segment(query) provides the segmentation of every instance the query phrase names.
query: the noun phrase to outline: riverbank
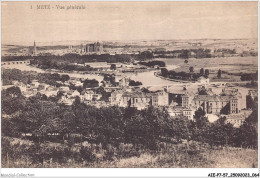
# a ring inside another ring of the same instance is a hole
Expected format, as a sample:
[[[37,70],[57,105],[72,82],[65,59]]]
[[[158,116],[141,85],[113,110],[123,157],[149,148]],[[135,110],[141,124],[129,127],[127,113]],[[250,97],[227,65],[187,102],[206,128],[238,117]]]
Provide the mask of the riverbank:
[[[157,77],[162,78],[162,79],[176,82],[183,83],[196,83],[196,81],[190,81],[180,80],[167,78],[160,75],[159,74],[158,72],[154,72],[154,75]]]

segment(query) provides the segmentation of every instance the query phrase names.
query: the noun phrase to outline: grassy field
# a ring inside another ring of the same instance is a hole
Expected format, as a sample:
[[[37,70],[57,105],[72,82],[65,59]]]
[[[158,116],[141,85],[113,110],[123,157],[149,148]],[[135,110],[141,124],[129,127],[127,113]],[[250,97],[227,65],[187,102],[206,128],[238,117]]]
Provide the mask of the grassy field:
[[[155,151],[148,150],[143,148],[139,149],[134,148],[132,144],[121,144],[117,147],[110,146],[104,150],[102,144],[97,145],[85,142],[81,144],[75,144],[69,147],[65,144],[48,142],[40,144],[41,153],[35,151],[36,149],[35,144],[31,141],[14,138],[6,137],[2,143],[2,156],[2,168],[40,168],[44,167],[55,168],[83,168],[87,167],[96,168],[249,168],[258,167],[258,161],[257,150],[250,149],[226,147],[220,148],[214,147],[212,148],[208,145],[195,142],[190,142],[188,146],[186,143],[178,144],[169,144]],[[83,151],[79,148],[84,148]],[[43,158],[41,160],[37,158]]]
[[[255,72],[258,68],[258,59],[259,58],[250,56],[251,57],[232,57],[214,58],[210,58],[196,59],[192,58],[188,59],[188,63],[184,63],[184,59],[172,58],[163,59],[161,58],[155,59],[157,60],[161,60],[166,62],[166,65],[177,65],[180,67],[174,70],[180,73],[180,71],[189,72],[189,67],[192,66],[194,67],[194,71],[198,73],[201,68],[208,69],[209,69],[210,73],[216,73],[220,69],[224,71],[227,71],[231,73],[235,73],[246,72],[244,73],[251,72]]]
[[[222,150],[212,150],[210,149],[206,152],[200,155],[196,156],[198,158],[194,158],[188,154],[184,154],[175,155],[171,152],[167,153],[147,154],[143,154],[139,157],[133,157],[125,159],[121,159],[111,162],[104,163],[100,164],[95,164],[94,167],[114,167],[133,168],[137,167],[146,168],[250,168],[257,167],[257,151],[249,149],[242,149],[226,148]]]

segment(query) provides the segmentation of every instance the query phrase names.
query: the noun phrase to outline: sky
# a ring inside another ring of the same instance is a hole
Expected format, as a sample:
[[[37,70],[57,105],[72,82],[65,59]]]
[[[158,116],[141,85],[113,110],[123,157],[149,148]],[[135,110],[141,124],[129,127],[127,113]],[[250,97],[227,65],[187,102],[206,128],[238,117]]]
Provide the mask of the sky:
[[[214,39],[258,38],[258,22],[257,1],[253,2],[170,2],[41,2],[1,2],[2,8],[2,44],[32,44],[34,40],[37,42],[52,42],[77,40],[98,41],[123,40],[153,40],[160,39],[164,40],[185,39],[203,39],[207,38]],[[86,7],[83,9],[57,9],[57,5],[66,7],[76,5]],[[37,5],[50,5],[51,9],[37,9]]]

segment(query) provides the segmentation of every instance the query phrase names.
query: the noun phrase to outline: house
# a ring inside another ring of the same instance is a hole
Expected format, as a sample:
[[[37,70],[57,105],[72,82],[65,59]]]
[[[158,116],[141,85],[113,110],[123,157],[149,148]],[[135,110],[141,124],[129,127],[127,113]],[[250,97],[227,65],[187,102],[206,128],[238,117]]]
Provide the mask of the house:
[[[58,102],[58,103],[68,105],[72,105],[75,99],[74,98],[70,98],[67,96],[63,95],[62,97],[61,95],[61,98]]]
[[[68,86],[61,86],[59,89],[59,91],[65,92],[69,92],[69,90],[70,90]]]
[[[67,81],[66,80],[63,84],[66,86],[70,86],[70,83]]]
[[[59,90],[58,88],[52,86],[48,86],[50,87],[47,87],[45,92],[42,93],[44,94],[48,97],[53,96],[57,96],[57,94]]]
[[[230,117],[228,117],[225,122],[225,124],[228,124],[229,123],[233,125],[233,127],[239,128],[244,122],[245,119],[240,117],[234,116]]]
[[[170,107],[168,108],[168,112],[171,117],[175,117],[178,116],[183,115],[183,108],[181,106],[178,106],[174,107]]]
[[[246,118],[250,116],[252,112],[252,110],[242,110],[240,113],[227,115],[221,115],[222,117],[226,117],[225,124],[231,123],[229,124],[231,124],[235,127],[237,128],[241,126],[244,122]]]
[[[37,87],[41,84],[37,81],[39,80],[32,80],[30,85],[33,87],[39,88]]]
[[[20,88],[21,92],[24,93],[27,89],[27,88],[26,84],[25,84],[21,82],[19,82],[16,86]]]
[[[150,93],[152,101],[152,105],[155,106],[168,106],[169,104],[169,93],[168,93],[166,88],[165,88],[161,91],[159,91],[155,93]]]
[[[67,95],[69,98],[73,98],[71,97],[75,98],[76,96],[80,96],[80,93],[76,90],[71,90],[67,92]]]
[[[189,119],[189,120],[193,120],[194,119],[195,109],[193,108],[185,108],[181,106],[171,106],[169,107],[168,108],[168,112],[171,117],[183,116]]]
[[[130,107],[134,107],[138,109],[139,110],[146,108],[150,105],[151,105],[152,101],[152,94],[148,93],[144,93],[140,91],[135,91],[133,92],[124,92],[120,101],[119,106],[121,107],[125,107],[129,106]]]
[[[37,89],[39,91],[45,91],[50,85],[44,83],[40,83]]]
[[[92,101],[95,100],[93,101],[97,101],[101,99],[102,95],[100,94],[96,94],[96,93],[92,95]]]
[[[111,105],[119,105],[122,98],[123,93],[124,95],[125,90],[117,90],[113,92],[112,91],[110,99]]]
[[[181,102],[182,107],[186,108],[190,108],[191,107],[193,103],[192,104],[193,98],[194,95],[192,93],[186,92],[184,93],[186,94],[181,95],[181,100],[182,104]]]
[[[11,85],[17,86],[21,83],[20,82],[16,80],[15,80],[11,82],[13,84]]]
[[[183,111],[183,116],[187,117],[189,120],[193,120],[194,118],[195,113],[195,109],[189,108],[184,108]]]
[[[167,91],[167,88],[165,88],[160,92],[158,94],[158,106],[168,106],[169,104],[169,95]]]
[[[120,87],[124,87],[129,86],[130,78],[124,77],[123,78],[119,80],[119,85]]]
[[[70,80],[70,84],[75,85],[77,87],[81,86],[82,87],[83,87],[83,83],[81,81],[75,80]]]
[[[29,97],[36,95],[35,90],[34,92],[31,88],[30,90],[26,90],[23,94],[24,96],[28,98]]]
[[[92,90],[85,90],[81,92],[81,100],[84,101],[96,101],[101,99],[102,95],[103,94],[98,94],[96,93]]]
[[[72,105],[75,100],[75,99],[78,95],[80,98],[80,93],[76,90],[69,90],[68,92],[64,92],[59,101],[58,102],[58,103],[62,103],[66,105]]]
[[[92,101],[92,96],[94,93],[94,91],[90,90],[85,90],[81,92],[81,100],[84,101]]]

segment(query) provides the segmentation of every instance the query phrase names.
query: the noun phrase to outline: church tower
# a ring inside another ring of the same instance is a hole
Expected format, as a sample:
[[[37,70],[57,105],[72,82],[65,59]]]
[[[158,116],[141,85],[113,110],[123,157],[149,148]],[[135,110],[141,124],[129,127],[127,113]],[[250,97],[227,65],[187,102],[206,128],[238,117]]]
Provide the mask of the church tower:
[[[33,56],[36,56],[37,54],[36,48],[36,44],[34,40],[34,47],[33,52]]]

